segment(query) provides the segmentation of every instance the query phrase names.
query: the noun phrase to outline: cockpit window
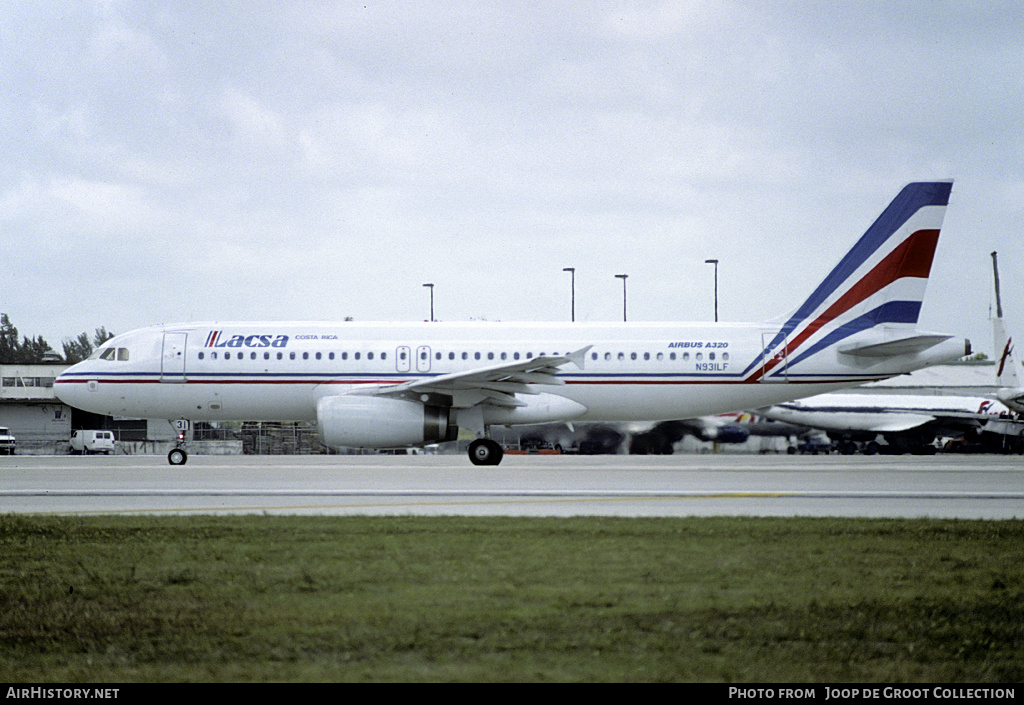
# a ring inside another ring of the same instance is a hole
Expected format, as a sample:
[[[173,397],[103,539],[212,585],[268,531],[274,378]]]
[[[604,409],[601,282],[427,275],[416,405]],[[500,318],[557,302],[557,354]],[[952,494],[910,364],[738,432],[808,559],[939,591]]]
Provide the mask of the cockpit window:
[[[126,348],[119,348],[109,347],[98,351],[94,356],[99,359],[109,361],[129,361],[129,350]]]

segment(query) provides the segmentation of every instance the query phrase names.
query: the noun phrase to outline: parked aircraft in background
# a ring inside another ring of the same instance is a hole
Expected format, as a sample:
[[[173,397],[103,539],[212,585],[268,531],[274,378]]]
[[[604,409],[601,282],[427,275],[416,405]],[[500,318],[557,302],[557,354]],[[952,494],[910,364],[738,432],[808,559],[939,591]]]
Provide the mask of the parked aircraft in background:
[[[825,431],[842,452],[850,453],[861,447],[866,453],[889,452],[934,452],[936,438],[943,437],[978,439],[992,421],[1010,421],[1016,416],[999,401],[981,397],[926,395],[889,395],[866,393],[829,393],[760,409],[757,413],[778,421]],[[1009,440],[1014,441],[1024,430],[1024,424],[1014,421],[1016,431]]]
[[[995,291],[997,312],[993,322],[994,350],[998,357],[997,364],[997,383],[999,387],[997,394],[998,399],[1007,406],[1017,412],[1024,413],[1024,388],[1021,384],[1018,369],[1019,362],[1017,361],[1012,338],[1008,335],[1003,317],[997,261],[997,252],[992,252]]]
[[[107,341],[91,358],[67,369],[55,382],[56,396],[73,407],[107,415],[187,421],[246,420],[316,420],[322,442],[329,447],[398,448],[454,439],[459,427],[478,437],[468,447],[475,464],[498,464],[504,451],[489,435],[492,426],[546,423],[658,421],[696,417],[765,406],[894,376],[962,357],[970,350],[966,340],[915,329],[952,184],[951,180],[908,184],[793,314],[762,324],[645,323],[599,324],[513,323],[191,323],[158,326],[129,332]],[[186,451],[179,447],[168,453],[171,464],[185,463]]]

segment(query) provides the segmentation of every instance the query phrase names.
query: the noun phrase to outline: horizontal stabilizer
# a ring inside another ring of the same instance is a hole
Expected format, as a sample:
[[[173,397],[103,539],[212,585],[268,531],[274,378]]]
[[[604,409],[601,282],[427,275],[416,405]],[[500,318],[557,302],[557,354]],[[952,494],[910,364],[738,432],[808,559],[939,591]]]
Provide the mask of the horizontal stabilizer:
[[[952,338],[952,336],[926,333],[885,340],[875,336],[853,340],[839,348],[840,353],[859,357],[876,358],[883,358],[907,355],[913,355],[924,351]]]

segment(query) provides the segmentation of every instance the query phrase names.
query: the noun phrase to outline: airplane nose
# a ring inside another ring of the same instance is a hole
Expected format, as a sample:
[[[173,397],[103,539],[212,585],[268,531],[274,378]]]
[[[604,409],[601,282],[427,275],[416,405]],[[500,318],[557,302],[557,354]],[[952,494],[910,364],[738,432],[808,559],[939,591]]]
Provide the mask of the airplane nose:
[[[62,379],[63,375],[55,379],[54,388],[54,392],[59,401],[70,406],[77,406],[77,395],[75,392],[76,385],[72,384],[66,379]]]
[[[59,375],[54,382],[54,394],[63,403],[73,407],[88,410],[87,401],[87,393],[96,391],[99,383],[95,380],[87,380],[82,378],[80,370],[76,370],[77,366],[72,366]]]

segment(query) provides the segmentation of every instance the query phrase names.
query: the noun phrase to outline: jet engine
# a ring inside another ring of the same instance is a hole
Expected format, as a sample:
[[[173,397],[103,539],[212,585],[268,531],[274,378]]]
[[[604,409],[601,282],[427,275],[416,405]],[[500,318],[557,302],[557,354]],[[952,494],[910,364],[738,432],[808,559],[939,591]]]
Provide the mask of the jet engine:
[[[328,447],[397,448],[421,445],[457,439],[458,428],[450,419],[449,408],[398,399],[368,396],[331,396],[320,399],[317,406],[320,441]]]

